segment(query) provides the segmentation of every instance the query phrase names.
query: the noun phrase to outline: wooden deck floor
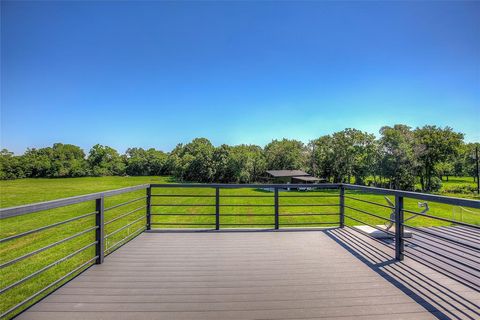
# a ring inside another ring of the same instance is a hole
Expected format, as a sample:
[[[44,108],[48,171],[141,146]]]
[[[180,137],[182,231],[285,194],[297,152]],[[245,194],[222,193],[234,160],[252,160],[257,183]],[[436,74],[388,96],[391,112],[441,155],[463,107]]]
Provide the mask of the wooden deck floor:
[[[392,260],[392,250],[350,229],[346,228],[319,231],[249,232],[208,232],[144,233],[107,257],[104,264],[94,266],[19,316],[18,319],[54,320],[59,319],[112,319],[116,320],[133,319],[345,319],[367,320],[388,319],[479,319],[480,295],[477,291],[408,258],[401,263]]]

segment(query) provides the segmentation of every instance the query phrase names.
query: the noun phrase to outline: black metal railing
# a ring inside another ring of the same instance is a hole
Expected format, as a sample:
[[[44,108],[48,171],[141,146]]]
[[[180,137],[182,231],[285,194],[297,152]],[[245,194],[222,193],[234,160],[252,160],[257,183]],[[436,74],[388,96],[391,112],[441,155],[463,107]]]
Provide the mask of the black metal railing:
[[[391,236],[391,241],[375,240],[393,249],[397,260],[401,261],[406,256],[443,272],[460,269],[455,278],[467,285],[472,285],[471,279],[477,277],[480,264],[480,219],[476,220],[477,224],[448,218],[444,215],[426,214],[412,209],[410,202],[420,200],[443,205],[461,206],[475,210],[480,209],[480,201],[427,194],[344,184],[149,184],[11,208],[0,209],[0,222],[16,225],[15,219],[32,218],[25,224],[33,226],[28,229],[15,227],[0,240],[0,248],[9,257],[0,261],[0,274],[4,285],[0,290],[0,299],[6,301],[0,311],[0,318],[12,316],[92,265],[103,263],[105,257],[144,231],[154,228],[205,228],[216,230],[234,227],[279,229],[283,227],[351,227],[357,224],[365,225]],[[65,245],[71,245],[80,239],[84,240],[78,248],[70,248],[67,254],[60,256],[54,253],[48,263],[30,263],[31,272],[15,273],[12,268],[21,265],[30,258]],[[45,286],[31,285],[28,289],[5,298],[11,291],[20,288],[56,267],[83,254],[84,256],[57,277],[49,277],[50,282]],[[439,221],[442,225],[453,225],[464,229],[438,229],[408,222],[410,218],[404,215],[416,216],[425,219]],[[59,230],[66,229],[73,224],[78,224],[76,229],[50,243],[42,237],[39,242],[35,237],[43,234],[45,238]],[[51,212],[57,209],[66,209],[65,218],[42,226],[42,217],[63,215]],[[382,196],[391,196],[395,199],[389,203],[380,203]],[[405,231],[416,233],[414,238],[405,238]],[[375,221],[382,221],[390,227],[378,225]],[[440,262],[432,262],[433,257]],[[116,199],[110,206],[111,199]]]
[[[0,319],[15,315],[19,310],[23,309],[42,296],[73,277],[93,264],[101,264],[105,256],[117,249],[121,244],[131,239],[145,229],[145,222],[133,232],[129,232],[126,236],[120,235],[121,231],[135,224],[127,219],[135,213],[140,213],[140,217],[136,217],[134,221],[145,220],[145,212],[141,211],[148,205],[146,194],[105,208],[105,199],[140,191],[145,190],[149,185],[141,185],[122,189],[16,207],[0,209],[0,217],[3,231],[8,220],[28,217],[28,214],[37,214],[26,222],[30,224],[39,225],[27,230],[18,232],[14,229],[13,234],[0,239],[0,245],[4,252],[0,266],[1,284],[7,284],[0,289],[0,299],[3,303],[0,313]],[[19,276],[17,270],[22,261],[68,244],[74,247],[72,242],[85,236],[85,238],[80,248],[69,248],[68,254],[60,256],[53,252],[53,258],[46,266],[41,263],[28,263],[33,272],[24,272]],[[49,284],[43,287],[36,287],[37,279],[57,267],[80,256],[85,253],[89,253],[87,257],[83,257],[77,264],[59,277],[54,277]],[[29,250],[28,246],[36,246],[36,241],[47,242],[50,236],[56,236],[60,227],[66,228],[75,223],[80,224],[72,234],[50,243],[42,244],[34,250]],[[65,211],[58,216],[65,215],[69,218],[41,226],[43,220],[48,221],[47,215],[58,209]],[[125,213],[117,211],[127,206],[143,201],[147,203]],[[30,286],[21,292],[17,292],[7,297],[8,293],[30,282]],[[121,239],[107,247],[108,238],[118,234]],[[9,258],[11,251],[21,250],[28,251],[13,258]],[[84,205],[89,208],[94,206],[94,211],[80,212],[84,209],[72,206]],[[105,214],[116,210],[114,217],[105,222]],[[110,225],[117,227],[115,231],[105,234],[105,228]],[[26,241],[26,245],[22,245],[22,241]]]
[[[338,198],[339,185],[335,184],[303,185],[283,185],[203,184],[151,184],[149,190],[151,199],[159,198],[174,199],[182,198],[193,199],[212,199],[207,203],[181,203],[163,202],[159,203],[154,200],[150,200],[147,212],[148,230],[151,226],[162,227],[210,227],[218,230],[225,227],[271,227],[278,230],[281,226],[340,225],[340,211],[328,212],[282,212],[282,209],[308,207],[323,207],[338,208],[340,203],[282,203],[282,199],[296,198],[295,199],[334,197]],[[319,217],[321,216],[337,216],[339,220],[333,221],[295,222],[281,222],[281,217]],[[151,217],[213,217],[209,222],[193,222],[165,221],[161,222]],[[237,222],[222,222],[221,218],[228,217],[271,218],[271,221]],[[308,188],[318,191],[331,190],[333,194],[320,194],[313,192],[306,194],[298,193],[293,195],[280,192],[286,190],[298,190],[298,188]],[[223,193],[227,190],[231,191],[241,189],[268,189],[267,194],[243,194]],[[263,208],[272,212],[254,213],[229,212],[227,208],[243,208]],[[200,213],[184,212],[171,212],[164,209],[180,208],[199,208],[212,209],[205,212]],[[244,202],[240,203],[227,203],[223,200],[238,198],[247,199],[261,199],[270,200],[269,203]],[[203,193],[194,192],[158,193],[158,190],[181,189],[203,190]],[[161,213],[151,208],[163,208]]]

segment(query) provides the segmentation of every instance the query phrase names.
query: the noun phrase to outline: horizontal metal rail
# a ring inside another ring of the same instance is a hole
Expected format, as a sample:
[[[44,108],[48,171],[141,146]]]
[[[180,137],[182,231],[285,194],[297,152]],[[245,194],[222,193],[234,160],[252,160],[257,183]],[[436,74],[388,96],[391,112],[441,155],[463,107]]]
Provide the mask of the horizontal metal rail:
[[[335,189],[339,188],[341,184],[328,183],[316,184],[220,184],[216,183],[206,184],[202,184],[189,183],[185,184],[150,184],[150,187],[155,188],[212,188],[235,189],[242,188],[265,189],[271,189],[276,188],[280,189],[306,187],[318,189]]]
[[[146,208],[146,204],[145,206],[140,207],[128,212],[114,218],[106,222],[104,222],[104,225],[107,225],[121,219],[130,215],[138,211]]]
[[[152,194],[151,197],[199,197],[210,198],[214,198],[217,196],[213,195],[204,195],[186,194]]]
[[[282,225],[316,225],[328,225],[332,224],[337,225],[339,224],[339,221],[335,221],[333,222],[307,222],[289,223],[282,223]]]
[[[280,217],[285,216],[337,216],[340,214],[338,213],[282,213],[284,214],[279,214]]]
[[[219,204],[220,207],[272,207],[275,205],[273,204]]]
[[[94,242],[89,244],[60,259],[55,261],[23,278],[1,289],[0,290],[0,294],[1,294],[15,287],[36,276],[48,270],[62,262],[69,259],[78,254],[97,244],[97,241]]]
[[[221,225],[226,226],[256,226],[254,225],[263,226],[272,226],[274,225],[273,221],[272,223],[221,223]]]
[[[367,192],[371,193],[387,195],[395,195],[400,196],[406,198],[410,198],[441,203],[459,206],[464,206],[473,208],[480,209],[480,201],[460,198],[456,198],[444,196],[422,193],[413,192],[380,188],[364,186],[347,184],[341,184],[345,189],[354,190],[358,190]]]
[[[95,212],[90,213],[79,216],[66,220],[52,224],[35,229],[18,234],[11,236],[6,238],[0,239],[0,243],[1,243],[15,239],[29,235],[35,233],[49,229],[55,227],[72,222],[78,220],[91,216],[95,215],[97,214],[96,210]]]
[[[98,258],[98,256],[95,256],[80,265],[60,278],[51,283],[34,294],[29,297],[25,299],[21,302],[10,308],[0,315],[0,318],[2,318],[34,299],[42,294],[51,288],[60,283],[64,280],[71,276],[78,271],[90,264]]]
[[[336,207],[340,205],[338,204],[281,204],[278,206],[283,207]]]
[[[402,211],[410,213],[416,215],[432,219],[448,222],[456,224],[473,228],[478,229],[480,229],[480,226],[466,223],[450,219],[436,216],[424,214],[424,213],[414,211],[405,209],[402,210]]]
[[[203,214],[185,213],[159,213],[153,214],[152,212],[151,216],[213,216],[217,215],[215,213],[211,214]]]
[[[115,234],[116,234],[121,231],[138,222],[141,220],[147,218],[143,215],[138,218],[134,220],[120,228],[106,235],[105,236],[104,238],[106,239]]]
[[[158,207],[214,207],[217,205],[213,204],[151,204],[152,208],[153,206]]]
[[[4,263],[0,265],[0,269],[4,268],[20,261],[37,254],[56,246],[78,237],[85,234],[98,228],[98,226],[95,226],[84,230],[66,238],[43,247],[14,259]]]
[[[8,208],[0,209],[0,219],[31,213],[52,209],[69,205],[76,204],[87,201],[94,200],[104,197],[112,196],[134,191],[145,189],[150,186],[147,184],[141,185],[108,191],[78,196],[61,199],[38,203]]]
[[[480,201],[467,199],[447,197],[443,196],[412,192],[371,187],[347,184],[334,184],[328,183],[326,184],[232,184],[147,184],[85,195],[50,201],[15,207],[0,209],[0,219],[46,210],[97,199],[103,197],[107,197],[149,188],[149,187],[166,188],[210,188],[239,189],[237,188],[272,189],[276,188],[280,189],[306,187],[318,189],[338,189],[342,187],[348,190],[356,190],[379,194],[392,195],[398,195],[403,197],[456,205],[480,209]],[[289,197],[295,195],[281,196],[278,197]]]
[[[360,209],[355,208],[350,206],[344,205],[344,207],[361,213],[365,214],[381,219],[386,220],[384,221],[389,221],[394,223],[395,221],[391,219],[380,216],[376,214],[371,213]]]
[[[346,195],[344,195],[344,197],[350,199],[362,202],[387,208],[392,209],[396,208],[395,207],[371,201],[362,199],[360,199]]]
[[[214,223],[175,223],[177,222],[173,223],[166,222],[164,223],[153,223],[153,222],[150,224],[155,225],[206,225],[213,226],[216,224]]]
[[[261,217],[274,217],[275,215],[273,213],[269,214],[259,214],[241,213],[238,214],[234,213],[223,213],[219,216],[223,217],[226,216],[228,217],[233,216],[241,216],[256,217],[254,216]]]
[[[104,208],[104,211],[107,211],[112,210],[116,208],[120,207],[136,202],[140,200],[148,198],[146,196],[142,196],[122,203],[114,205],[113,206]]]
[[[113,251],[113,248],[117,247],[118,245],[123,243],[129,238],[133,239],[134,234],[135,235],[138,235],[139,231],[144,231],[146,227],[147,226],[142,226],[130,234],[126,236],[126,237],[119,241],[118,241],[114,244],[108,248],[106,248],[105,252],[109,251]]]
[[[279,195],[279,198],[313,198],[330,197],[337,197],[340,195],[336,194],[331,194],[333,195]]]
[[[233,195],[223,194],[218,197],[223,198],[268,198],[273,199],[274,197],[273,193],[272,195]]]

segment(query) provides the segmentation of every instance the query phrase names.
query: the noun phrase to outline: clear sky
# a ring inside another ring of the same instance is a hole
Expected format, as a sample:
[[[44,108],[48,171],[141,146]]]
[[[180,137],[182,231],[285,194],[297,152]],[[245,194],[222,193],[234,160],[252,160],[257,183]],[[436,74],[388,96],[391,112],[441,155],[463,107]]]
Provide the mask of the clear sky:
[[[76,144],[87,150],[96,143],[109,145],[123,152],[128,146],[153,147],[168,151],[180,142],[187,142],[196,137],[208,137],[215,145],[249,143],[263,145],[275,138],[293,138],[305,141],[352,126],[376,134],[381,126],[404,123],[414,127],[429,124],[448,126],[465,133],[467,141],[480,141],[480,2],[145,2],[133,1],[111,2],[44,2],[1,2],[1,145],[19,154],[29,147],[44,147],[56,142]]]

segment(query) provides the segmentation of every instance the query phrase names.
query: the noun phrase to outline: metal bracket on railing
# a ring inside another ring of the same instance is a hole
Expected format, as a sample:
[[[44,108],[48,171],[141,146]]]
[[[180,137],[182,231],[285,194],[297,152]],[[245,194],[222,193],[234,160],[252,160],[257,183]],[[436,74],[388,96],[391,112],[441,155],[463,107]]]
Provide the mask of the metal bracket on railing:
[[[391,229],[394,224],[395,218],[395,206],[393,202],[387,197],[385,195],[385,199],[392,208],[391,214],[390,215],[390,219],[391,221],[385,223],[386,229],[388,232],[390,228]],[[418,202],[418,207],[420,208],[424,208],[422,211],[417,214],[413,214],[411,217],[404,219],[403,223],[404,222],[408,221],[419,216],[419,215],[426,214],[429,210],[429,206],[427,202]]]

